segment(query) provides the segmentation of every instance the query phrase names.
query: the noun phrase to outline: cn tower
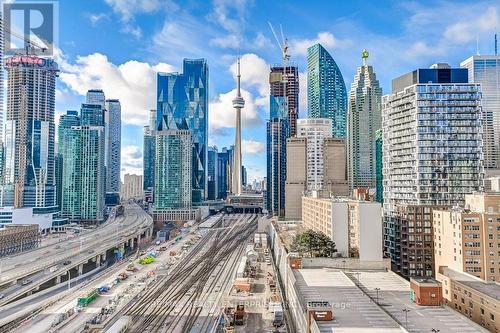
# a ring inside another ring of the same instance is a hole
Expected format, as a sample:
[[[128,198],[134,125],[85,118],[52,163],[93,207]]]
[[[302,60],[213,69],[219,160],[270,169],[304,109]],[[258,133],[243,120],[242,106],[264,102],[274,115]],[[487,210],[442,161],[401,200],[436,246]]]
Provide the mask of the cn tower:
[[[235,107],[236,115],[235,138],[234,158],[232,184],[232,190],[233,194],[238,196],[242,194],[242,179],[241,175],[242,169],[242,161],[241,138],[241,110],[244,106],[245,102],[241,95],[240,86],[240,59],[238,56],[237,67],[237,95],[232,101],[234,109]]]

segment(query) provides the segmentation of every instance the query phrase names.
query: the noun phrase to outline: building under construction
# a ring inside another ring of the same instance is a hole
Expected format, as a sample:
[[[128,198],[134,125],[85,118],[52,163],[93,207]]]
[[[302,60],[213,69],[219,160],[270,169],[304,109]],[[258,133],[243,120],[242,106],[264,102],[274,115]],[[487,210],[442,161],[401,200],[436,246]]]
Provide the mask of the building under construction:
[[[8,225],[4,228],[0,230],[0,257],[2,257],[37,248],[41,242],[38,225],[34,224],[28,224],[24,225]]]

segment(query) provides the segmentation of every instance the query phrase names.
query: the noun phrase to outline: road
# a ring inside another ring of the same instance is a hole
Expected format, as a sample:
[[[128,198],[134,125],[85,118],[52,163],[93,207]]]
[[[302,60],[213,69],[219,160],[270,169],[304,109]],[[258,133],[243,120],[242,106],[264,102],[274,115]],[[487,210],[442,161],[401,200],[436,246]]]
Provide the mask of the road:
[[[1,306],[34,288],[38,285],[53,278],[58,275],[65,275],[69,268],[73,267],[81,262],[86,262],[99,254],[104,253],[110,248],[121,243],[122,244],[130,237],[145,229],[152,227],[152,218],[138,206],[126,204],[124,215],[114,218],[104,225],[76,239],[69,239],[60,243],[47,246],[39,249],[13,256],[3,260],[0,284],[4,284],[1,292],[4,296],[0,301]],[[26,285],[12,284],[12,281],[27,277],[33,282]],[[70,264],[64,266],[65,262]]]
[[[132,325],[127,332],[210,332],[220,311],[220,302],[225,290],[231,284],[238,261],[241,257],[245,244],[256,229],[256,215],[245,215],[232,215],[230,223],[226,224],[227,228],[218,228],[214,230],[209,230],[202,240],[198,243],[170,274],[158,272],[158,277],[155,283],[149,286],[146,290],[131,301],[129,305],[121,314],[132,317]]]

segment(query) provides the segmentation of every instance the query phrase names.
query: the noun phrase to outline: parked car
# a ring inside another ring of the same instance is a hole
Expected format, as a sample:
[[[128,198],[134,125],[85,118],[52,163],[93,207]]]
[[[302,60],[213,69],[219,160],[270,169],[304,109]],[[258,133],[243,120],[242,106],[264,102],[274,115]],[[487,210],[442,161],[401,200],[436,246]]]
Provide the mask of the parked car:
[[[63,265],[68,265],[72,262],[69,260],[67,260],[63,262]]]
[[[4,294],[0,294],[0,299],[2,299],[6,296]]]

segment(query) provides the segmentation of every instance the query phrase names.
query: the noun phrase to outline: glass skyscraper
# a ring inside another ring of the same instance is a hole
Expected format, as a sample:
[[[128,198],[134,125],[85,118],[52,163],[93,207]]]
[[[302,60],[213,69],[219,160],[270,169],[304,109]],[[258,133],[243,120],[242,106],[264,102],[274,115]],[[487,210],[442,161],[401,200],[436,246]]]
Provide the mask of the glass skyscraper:
[[[154,210],[168,209],[191,208],[192,174],[192,138],[191,131],[187,130],[163,130],[155,132],[156,140],[156,154],[154,192]]]
[[[468,68],[468,78],[470,83],[480,83],[482,92],[483,130],[483,142],[484,164],[487,174],[489,170],[500,170],[500,56],[486,55],[474,55],[461,63],[461,68]]]
[[[87,91],[86,98],[86,104],[92,104],[101,106],[102,109],[105,109],[105,101],[106,101],[104,92],[100,89],[91,89]]]
[[[477,83],[468,83],[467,70],[450,68],[447,64],[437,64],[428,69],[419,69],[392,80],[392,94],[382,96],[382,125],[383,179],[384,241],[384,252],[391,257],[394,270],[400,271],[404,276],[429,276],[433,274],[432,216],[431,211],[433,207],[451,207],[464,204],[465,195],[483,189],[483,178],[484,174],[482,148],[481,86]],[[417,222],[410,220],[410,216],[419,220]]]
[[[60,117],[65,120],[60,122],[58,130],[60,140],[65,140],[59,147],[59,151],[62,156],[62,188],[61,215],[75,222],[86,222],[95,223],[103,220],[105,195],[105,167],[104,163],[105,151],[104,109],[96,104],[82,104],[79,118],[74,111],[68,111],[67,115]]]
[[[228,194],[231,190],[232,179],[231,174],[232,176],[233,151],[233,147],[228,148],[224,147],[217,155],[217,193],[217,199],[226,199]]]
[[[308,48],[307,52],[308,70],[308,80],[307,84],[308,94],[308,114],[309,118],[327,118],[332,120],[332,133],[334,138],[346,138],[347,116],[347,92],[343,77],[339,68],[333,58],[322,45],[317,44]]]
[[[192,135],[192,198],[193,203],[200,203],[206,198],[207,184],[207,157],[208,135],[208,66],[205,59],[184,59],[183,66],[183,73],[158,73],[157,80],[157,130],[189,130]]]
[[[285,212],[285,194],[286,172],[286,141],[289,135],[288,113],[285,106],[285,100],[283,96],[277,96],[270,94],[270,118],[267,123],[266,129],[267,135],[267,187],[266,208],[271,215],[284,216]],[[273,83],[271,80],[271,88]]]
[[[108,116],[107,119],[107,140],[106,183],[106,192],[119,192],[120,188],[121,152],[121,105],[119,99],[107,99],[105,103],[105,111]]]
[[[207,200],[216,200],[218,192],[217,190],[218,174],[217,176],[218,167],[217,169],[218,157],[218,152],[217,147],[213,146],[208,147],[208,155],[207,170],[208,178],[207,182],[208,190]]]
[[[362,65],[358,68],[350,89],[348,113],[347,149],[348,155],[348,179],[350,191],[357,188],[373,188],[376,186],[375,149],[374,145],[376,132],[381,128],[381,106],[382,90],[376,77],[373,67],[367,64],[368,53],[365,49],[362,53]]]
[[[156,127],[156,110],[149,110],[149,125],[144,126],[143,133],[144,134],[143,141],[143,189],[146,191],[152,191],[154,187],[155,160],[155,140],[154,131]]]
[[[55,207],[56,203],[55,156],[55,125],[54,121],[55,107],[55,92],[56,78],[59,72],[57,64],[52,60],[47,58],[43,59],[33,56],[14,56],[7,59],[5,65],[8,73],[7,86],[7,110],[5,128],[5,166],[1,191],[1,206],[10,206],[15,208],[30,207]]]

